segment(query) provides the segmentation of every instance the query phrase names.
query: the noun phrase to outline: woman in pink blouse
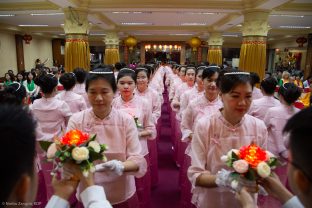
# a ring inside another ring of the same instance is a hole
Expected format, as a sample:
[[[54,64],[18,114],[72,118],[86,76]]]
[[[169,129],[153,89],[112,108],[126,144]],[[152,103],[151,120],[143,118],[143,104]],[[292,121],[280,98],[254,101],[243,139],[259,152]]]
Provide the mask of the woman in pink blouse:
[[[60,82],[63,86],[65,90],[59,93],[56,97],[57,98],[64,101],[68,104],[70,108],[72,113],[80,112],[81,111],[86,109],[87,108],[86,103],[83,97],[83,96],[80,95],[74,92],[73,91],[74,85],[75,87],[76,79],[75,74],[71,72],[72,73],[66,73],[62,75],[61,76],[59,80]]]
[[[91,134],[96,134],[97,141],[103,144],[107,144],[109,148],[105,153],[108,162],[96,166],[98,171],[95,174],[95,183],[104,187],[108,199],[114,208],[139,208],[139,202],[137,197],[134,177],[143,177],[146,171],[146,162],[141,153],[142,149],[138,137],[138,133],[133,118],[127,114],[112,107],[113,97],[117,87],[116,86],[114,74],[110,69],[104,68],[100,68],[90,72],[86,80],[86,88],[89,100],[92,107],[73,115],[69,121],[67,130],[78,129]]]
[[[42,140],[53,141],[53,137],[60,137],[66,129],[66,126],[70,116],[72,115],[71,111],[67,103],[56,98],[58,79],[52,74],[48,74],[44,73],[36,78],[35,82],[40,88],[43,94],[43,97],[39,99],[36,99],[32,105],[30,105],[30,110],[34,117],[37,121],[40,127],[36,130],[41,134],[36,136],[38,141]],[[47,193],[48,200],[53,194],[51,183],[51,177],[50,173],[53,168],[53,163],[47,163],[45,157],[45,153],[38,148],[39,165],[42,170]]]
[[[184,161],[181,170],[181,174],[182,192],[181,197],[183,206],[188,207],[192,207],[191,202],[191,186],[190,182],[187,177],[187,170],[191,164],[190,151],[190,143],[192,139],[195,123],[197,121],[201,118],[206,115],[211,115],[218,111],[223,105],[219,97],[218,96],[219,90],[216,84],[217,79],[219,73],[217,67],[204,67],[200,80],[201,79],[203,83],[204,93],[196,98],[192,101],[191,101],[182,115],[181,129],[182,133],[182,141],[185,146],[185,150]]]
[[[137,87],[134,92],[135,92],[135,94],[147,100],[149,105],[152,107],[152,115],[155,126],[156,125],[161,113],[161,102],[156,91],[150,88],[148,85],[150,77],[150,70],[148,70],[148,66],[145,67],[147,68],[136,68]],[[158,163],[157,148],[157,144],[156,139],[152,139],[154,140],[148,140],[148,147],[150,159],[151,179],[151,184],[152,186],[156,186],[158,181]]]
[[[147,140],[151,140],[156,138],[156,130],[153,119],[152,114],[152,110],[148,101],[133,93],[136,86],[136,75],[133,70],[124,68],[120,70],[117,79],[117,86],[121,96],[116,97],[113,102],[113,108],[118,109],[125,112],[129,114],[132,118],[137,120],[137,126],[138,136],[142,147],[141,154],[146,158],[148,167],[147,172],[144,177],[136,180],[137,191],[140,203],[140,207],[144,208],[149,206],[151,194],[151,184],[149,160],[149,155],[147,143]]]
[[[274,97],[274,94],[277,83],[276,79],[272,77],[270,77],[263,80],[260,85],[263,96],[263,97],[260,98],[255,100],[254,99],[248,112],[248,114],[249,114],[253,116],[262,120],[263,120],[269,108],[278,106],[280,105],[280,101]]]
[[[233,148],[238,149],[244,145],[248,145],[253,142],[266,149],[267,135],[267,131],[265,125],[261,120],[246,114],[252,101],[252,88],[249,73],[244,72],[230,71],[220,75],[218,79],[217,84],[220,90],[220,97],[223,103],[224,107],[212,115],[201,118],[196,125],[191,145],[191,165],[188,171],[188,176],[192,184],[192,194],[193,192],[192,203],[200,208],[207,207],[240,207],[235,199],[235,195],[226,187],[218,186],[215,180],[219,177],[218,173],[222,168],[226,169],[227,167],[225,163],[221,161],[221,156],[225,154]]]
[[[88,97],[85,86],[85,82],[86,76],[87,74],[85,70],[81,68],[75,68],[73,72],[75,74],[76,82],[75,87],[74,85],[73,92],[74,92],[82,96],[84,96],[83,97],[88,108],[90,107],[90,103],[89,102]]]

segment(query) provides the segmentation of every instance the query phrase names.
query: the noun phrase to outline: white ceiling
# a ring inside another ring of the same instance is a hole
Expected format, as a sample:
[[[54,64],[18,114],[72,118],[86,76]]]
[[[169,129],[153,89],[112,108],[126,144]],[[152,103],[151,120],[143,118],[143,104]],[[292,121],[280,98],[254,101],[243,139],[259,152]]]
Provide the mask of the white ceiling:
[[[64,32],[61,24],[64,24],[64,15],[44,16],[31,16],[30,13],[46,13],[46,14],[63,12],[63,8],[72,6],[74,12],[76,8],[87,8],[89,12],[89,20],[93,25],[90,31],[91,34],[102,34],[90,37],[91,41],[101,41],[104,34],[110,31],[116,31],[119,35],[121,39],[129,35],[133,35],[137,37],[139,41],[155,40],[160,41],[174,40],[179,41],[185,41],[194,36],[198,36],[203,40],[207,40],[210,32],[218,31],[225,35],[236,35],[239,37],[225,37],[225,40],[231,42],[241,41],[240,34],[241,27],[236,26],[244,22],[243,13],[245,10],[262,8],[269,9],[273,15],[279,14],[284,16],[269,16],[269,23],[270,26],[269,37],[277,39],[282,38],[301,36],[312,32],[311,28],[303,29],[284,29],[279,26],[301,26],[312,27],[312,0],[200,0],[132,0],[49,0],[0,0],[0,14],[15,14],[15,16],[9,17],[0,17],[0,29],[5,30],[13,30],[16,32],[38,34],[54,37],[61,37]],[[18,27],[22,24],[49,25],[46,27]],[[148,23],[148,25],[136,26],[121,24],[130,22],[143,23]],[[187,26],[181,25],[183,23],[201,23],[204,25],[191,25]],[[286,15],[301,15],[304,17],[291,17]],[[112,13],[118,11],[124,13]]]

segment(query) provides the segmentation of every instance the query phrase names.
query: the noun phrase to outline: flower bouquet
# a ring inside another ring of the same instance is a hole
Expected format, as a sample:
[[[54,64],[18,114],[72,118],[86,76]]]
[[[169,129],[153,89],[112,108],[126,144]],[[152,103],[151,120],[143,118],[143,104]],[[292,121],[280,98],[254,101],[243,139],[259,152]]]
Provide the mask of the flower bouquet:
[[[54,139],[54,142],[40,141],[41,148],[47,152],[47,160],[55,163],[56,167],[52,170],[51,174],[54,175],[58,169],[58,168],[62,167],[65,162],[73,162],[79,165],[81,169],[84,176],[87,177],[90,172],[94,172],[95,168],[93,162],[97,160],[101,160],[106,161],[106,158],[103,153],[108,147],[104,144],[99,144],[96,140],[95,142],[96,135],[90,136],[89,134],[82,132],[78,130],[71,130],[62,137]]]
[[[275,168],[278,162],[276,157],[270,152],[262,149],[258,146],[252,143],[251,145],[241,147],[239,150],[235,149],[230,150],[227,155],[222,155],[221,160],[226,163],[227,166],[232,168],[235,170],[230,173],[231,182],[230,186],[235,190],[238,190],[239,181],[241,185],[243,180],[243,183],[256,184],[256,181],[262,178],[265,178],[271,175],[271,170]]]

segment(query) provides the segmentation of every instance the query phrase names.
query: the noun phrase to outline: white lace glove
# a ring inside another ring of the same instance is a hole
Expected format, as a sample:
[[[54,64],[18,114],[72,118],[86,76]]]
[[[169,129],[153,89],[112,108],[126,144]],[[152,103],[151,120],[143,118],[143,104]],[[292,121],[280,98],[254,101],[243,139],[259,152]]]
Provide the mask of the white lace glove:
[[[118,160],[110,160],[110,161],[100,164],[96,165],[95,168],[97,172],[108,170],[115,172],[116,174],[120,176],[122,175],[124,170],[124,166],[122,162]]]
[[[216,176],[216,180],[215,183],[220,187],[231,187],[231,182],[232,184],[233,179],[230,174],[231,174],[231,171],[225,170],[226,169],[221,169],[221,170],[217,172]]]

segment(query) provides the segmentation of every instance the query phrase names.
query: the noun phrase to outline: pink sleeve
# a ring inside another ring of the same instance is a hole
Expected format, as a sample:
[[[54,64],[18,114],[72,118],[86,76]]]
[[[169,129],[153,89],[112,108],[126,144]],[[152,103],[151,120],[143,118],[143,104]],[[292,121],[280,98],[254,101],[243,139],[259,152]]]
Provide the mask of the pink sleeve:
[[[141,145],[138,138],[138,132],[134,121],[129,115],[129,119],[126,120],[125,129],[126,133],[127,147],[126,158],[127,156],[127,161],[132,161],[136,164],[138,165],[139,169],[137,172],[127,173],[133,175],[138,178],[143,177],[145,174],[147,170],[147,164],[145,159],[143,155],[140,154],[141,150]]]
[[[192,106],[191,104],[187,106],[187,107],[182,114],[181,130],[182,132],[182,140],[183,142],[187,142],[189,137],[192,132],[192,126],[194,122],[192,110]]]
[[[155,126],[153,118],[151,109],[148,104],[147,101],[143,106],[146,108],[143,110],[144,114],[143,124],[144,130],[149,130],[147,131],[151,132],[151,136],[148,137],[148,139],[152,140],[156,138],[157,135]]]
[[[81,95],[80,105],[79,106],[79,110],[82,111],[86,109],[87,109],[87,105],[83,97]]]
[[[206,169],[206,164],[207,164],[206,160],[208,152],[207,148],[205,146],[205,142],[209,142],[205,140],[208,135],[208,129],[209,123],[200,122],[203,121],[208,121],[206,120],[207,119],[199,121],[196,126],[191,144],[191,165],[188,170],[188,177],[191,183],[193,188],[195,188],[197,177],[204,173],[210,173],[210,171]]]
[[[82,111],[81,113],[75,114],[72,116],[70,118],[67,125],[66,132],[70,131],[68,130],[81,129],[81,125],[82,121],[80,118],[80,115],[84,114],[83,113]]]
[[[72,114],[72,113],[68,104],[64,101],[63,102],[59,109],[60,109],[61,112],[64,118],[69,118]]]
[[[184,93],[181,95],[180,102],[180,111],[183,112],[186,108],[188,103],[187,100],[188,102],[189,93]]]
[[[161,101],[159,96],[157,95],[159,94],[154,94],[153,97],[153,113],[152,111],[153,116],[154,124],[156,124],[161,114]]]

